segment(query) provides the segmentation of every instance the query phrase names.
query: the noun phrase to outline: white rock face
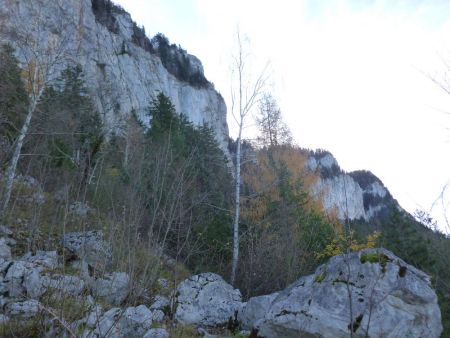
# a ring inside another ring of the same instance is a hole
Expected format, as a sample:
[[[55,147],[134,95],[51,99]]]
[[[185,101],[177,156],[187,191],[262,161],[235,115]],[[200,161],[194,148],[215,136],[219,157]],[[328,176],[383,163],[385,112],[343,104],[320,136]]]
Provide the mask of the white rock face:
[[[325,211],[331,213],[336,212],[338,219],[343,220],[347,219],[352,220],[362,219],[368,221],[379,216],[387,215],[391,206],[395,205],[399,208],[398,204],[392,197],[387,189],[383,185],[379,179],[369,171],[356,171],[348,173],[342,171],[333,155],[327,152],[321,151],[311,152],[305,164],[305,168],[310,171],[314,172],[320,177],[317,181],[311,188],[311,193],[317,200],[321,201]]]
[[[133,27],[131,17],[127,14],[114,14],[117,24],[117,34],[111,32],[96,20],[92,7],[91,0],[65,0],[62,11],[54,0],[0,0],[0,14],[6,14],[7,25],[12,26],[20,24],[23,30],[27,30],[30,38],[41,41],[65,39],[64,52],[68,55],[65,59],[67,63],[79,63],[86,74],[85,80],[100,112],[109,128],[118,132],[128,116],[134,111],[142,121],[147,122],[146,109],[157,92],[161,92],[170,97],[178,112],[182,113],[195,124],[207,123],[212,127],[223,150],[227,150],[228,128],[226,121],[226,107],[223,99],[210,85],[206,88],[196,88],[179,80],[169,73],[158,57],[135,45],[132,41]],[[190,66],[202,71],[203,67],[197,58],[189,56]],[[30,28],[40,19],[45,24],[39,28],[41,36],[36,38],[37,31]],[[0,36],[0,40],[9,40],[14,45],[18,42],[7,36]],[[146,27],[156,32],[159,27]],[[12,11],[19,13],[18,17]]]
[[[362,218],[367,220],[367,216],[364,208],[363,195],[363,191],[359,185],[349,175],[341,174],[340,175],[325,179],[321,178],[312,186],[312,195],[321,200],[326,211],[331,211],[336,210],[339,219],[344,220],[347,218],[352,220]]]
[[[260,336],[275,338],[314,337],[349,337],[351,328],[354,337],[421,337],[438,338],[442,332],[441,316],[436,294],[431,287],[429,276],[406,263],[385,249],[371,249],[331,258],[329,262],[316,270],[315,274],[301,278],[279,294],[272,303],[268,311],[258,325]],[[350,320],[350,302],[349,291],[351,295],[352,313],[352,320]]]
[[[175,319],[184,324],[192,324],[210,326],[214,326],[221,325],[227,322],[230,317],[234,317],[235,311],[240,311],[242,306],[241,299],[241,294],[239,290],[235,289],[218,275],[213,273],[203,273],[191,277],[182,282],[178,287],[177,310],[176,308]]]

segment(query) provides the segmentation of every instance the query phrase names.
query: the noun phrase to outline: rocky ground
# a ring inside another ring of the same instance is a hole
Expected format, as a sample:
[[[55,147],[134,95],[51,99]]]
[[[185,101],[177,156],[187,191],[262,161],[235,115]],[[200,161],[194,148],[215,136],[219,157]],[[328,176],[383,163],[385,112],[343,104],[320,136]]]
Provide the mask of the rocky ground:
[[[431,289],[429,277],[384,249],[371,249],[333,257],[328,263],[319,267],[314,274],[301,278],[284,290],[270,295],[255,297],[243,302],[240,291],[235,289],[216,274],[204,273],[190,277],[173,289],[165,279],[158,279],[159,293],[143,290],[147,294],[143,303],[124,306],[130,293],[135,286],[126,272],[110,271],[111,247],[104,239],[102,231],[93,231],[66,233],[60,240],[58,251],[39,251],[13,255],[17,242],[12,231],[4,226],[0,228],[0,304],[3,311],[0,315],[1,331],[5,336],[21,336],[22,330],[38,330],[48,337],[128,337],[180,337],[197,336],[214,337],[217,332],[228,332],[227,336],[274,337],[350,337],[350,329],[354,337],[412,337],[439,337],[442,330],[440,313],[435,292]],[[190,327],[190,333],[180,333],[179,327]]]

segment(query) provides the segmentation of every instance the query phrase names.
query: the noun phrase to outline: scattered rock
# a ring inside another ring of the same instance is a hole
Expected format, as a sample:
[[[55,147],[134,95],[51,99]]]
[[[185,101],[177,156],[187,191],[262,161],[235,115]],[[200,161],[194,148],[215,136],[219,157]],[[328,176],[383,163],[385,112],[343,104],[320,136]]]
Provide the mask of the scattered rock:
[[[33,317],[40,312],[40,305],[38,301],[36,300],[25,300],[27,301],[20,302],[16,302],[10,303],[6,305],[6,313],[10,315],[11,316],[17,316],[24,319],[28,319]]]
[[[9,261],[12,259],[10,246],[9,247],[5,238],[0,238],[0,259],[5,259],[3,260]]]
[[[13,233],[14,232],[7,227],[3,225],[0,225],[0,235],[3,236],[11,236]]]
[[[352,329],[355,337],[439,337],[442,331],[441,316],[435,292],[431,289],[429,277],[424,273],[406,263],[385,249],[370,249],[343,255],[335,256],[325,265],[319,267],[314,274],[301,278],[279,294],[272,303],[264,318],[259,323],[259,335],[267,337],[281,337],[286,338],[304,336],[334,337],[349,336]],[[348,290],[350,290],[352,302],[353,319],[349,321],[350,311]],[[402,267],[406,268],[406,273],[400,274]],[[346,274],[350,270],[350,277]]]
[[[163,310],[167,307],[170,306],[170,300],[166,297],[160,295],[156,295],[154,298],[154,301],[150,307],[151,310]]]
[[[184,324],[192,324],[210,326],[215,326],[227,323],[230,317],[234,316],[235,311],[239,311],[242,305],[240,291],[234,288],[223,280],[219,275],[212,273],[203,273],[191,277],[182,282],[178,287],[177,307],[175,315],[175,319]]]
[[[102,337],[117,337],[136,338],[144,336],[151,326],[152,322],[152,315],[150,310],[144,305],[140,305],[136,307],[130,307],[124,310],[117,308],[113,308],[106,312],[99,318],[95,318],[95,321],[87,319],[87,326],[94,327],[90,324],[96,324],[93,333]]]
[[[0,325],[5,323],[9,321],[10,319],[9,317],[3,314],[0,314]]]
[[[86,232],[75,232],[66,234],[63,238],[62,243],[63,247],[73,254],[77,258],[86,261],[92,268],[104,271],[105,268],[110,265],[112,257],[112,252],[110,244],[106,242],[102,231],[88,231]]]
[[[60,290],[62,293],[73,296],[77,296],[81,294],[85,289],[85,282],[80,278],[76,276],[66,275],[54,275],[52,276],[44,276],[42,279],[43,285],[47,288],[51,288],[56,290]]]
[[[58,265],[58,256],[56,251],[42,251],[38,250],[34,256],[31,252],[29,252],[20,259],[22,260],[42,266],[51,269],[55,269]]]
[[[144,338],[169,338],[170,336],[166,329],[162,328],[153,328],[149,330],[148,330],[143,337]]]
[[[85,203],[77,201],[69,205],[69,213],[81,217],[86,217],[88,214],[93,212],[93,209],[91,208]]]
[[[7,272],[3,282],[7,284],[9,297],[19,297],[17,298],[28,296],[33,298],[37,298],[43,294],[45,290],[42,284],[41,275],[42,268],[32,263],[23,261],[15,261],[7,270]]]
[[[99,298],[114,306],[120,305],[124,301],[128,295],[130,290],[130,279],[127,273],[123,272],[116,272],[109,274],[105,275],[104,278],[100,278],[96,279],[91,282],[91,287],[92,293],[94,297]]]
[[[218,338],[218,336],[217,335],[213,335],[211,334],[205,329],[201,327],[200,326],[197,330],[198,334],[200,334],[202,337],[207,338]]]
[[[121,333],[126,337],[142,337],[151,328],[152,320],[152,312],[144,305],[140,305],[136,307],[130,307],[125,310],[121,316],[119,320],[119,325],[121,329]]]
[[[153,311],[152,312],[152,316],[154,321],[157,322],[162,322],[164,320],[165,314],[162,310],[155,310]]]

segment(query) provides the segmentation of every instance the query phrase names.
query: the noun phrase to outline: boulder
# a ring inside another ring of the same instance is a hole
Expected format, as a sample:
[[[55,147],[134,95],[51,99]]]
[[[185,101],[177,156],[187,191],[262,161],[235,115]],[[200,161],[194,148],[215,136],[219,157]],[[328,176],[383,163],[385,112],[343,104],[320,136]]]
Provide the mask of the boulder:
[[[124,272],[115,272],[110,274],[105,275],[104,278],[98,278],[91,281],[91,290],[94,297],[99,298],[108,303],[114,306],[120,305],[125,299],[128,295],[130,290],[130,279],[128,274]]]
[[[24,255],[21,259],[22,260],[42,266],[51,269],[55,269],[58,265],[58,256],[56,251],[42,251],[38,250],[34,255],[30,252]]]
[[[144,336],[142,337],[145,338],[169,338],[170,336],[166,329],[162,328],[153,328],[149,330],[148,330]]]
[[[80,278],[76,276],[68,275],[54,275],[52,276],[45,276],[42,278],[42,282],[45,287],[61,291],[64,294],[73,296],[77,296],[81,294],[85,289],[85,282]]]
[[[103,270],[110,265],[112,257],[112,252],[110,244],[106,242],[102,231],[89,231],[85,232],[74,232],[65,234],[62,241],[62,246],[77,258],[85,261],[92,267],[99,270]]]
[[[241,329],[250,330],[255,327],[257,327],[258,322],[263,318],[269,309],[273,301],[278,295],[278,292],[272,294],[255,297],[250,298],[239,313],[238,315],[238,319],[241,325]]]
[[[154,298],[154,300],[150,307],[151,310],[163,310],[169,306],[170,306],[170,300],[166,297],[160,295],[156,295]]]
[[[37,315],[40,311],[40,305],[38,301],[36,300],[25,300],[27,301],[20,302],[16,302],[10,303],[6,305],[6,313],[10,316],[17,316],[23,319],[28,319],[33,317]]]
[[[0,259],[7,260],[5,261],[9,261],[12,259],[11,250],[7,243],[7,242],[5,238],[0,238]]]
[[[163,321],[165,317],[165,313],[161,310],[154,310],[153,309],[152,314],[153,321],[157,322],[161,322]]]
[[[23,297],[27,296],[31,298],[39,298],[45,291],[41,276],[42,268],[32,263],[24,261],[16,261],[8,268],[3,282],[7,285],[8,291],[8,295],[11,297]]]
[[[103,337],[132,338],[139,338],[144,336],[150,328],[152,323],[152,315],[150,310],[144,305],[140,305],[136,307],[130,307],[124,310],[117,308],[113,308],[104,313],[100,318],[95,318],[95,321],[90,320],[86,321],[88,326],[93,327],[89,324],[95,324],[95,329],[91,332],[96,335]]]
[[[241,300],[241,294],[239,290],[235,289],[218,275],[213,273],[203,273],[191,277],[182,282],[177,289],[178,295],[175,319],[184,324],[191,324],[209,326],[215,326],[227,323],[230,317],[234,317],[235,312],[240,310],[242,305]]]
[[[441,316],[437,301],[437,297],[430,285],[430,279],[426,274],[406,263],[392,253],[384,249],[369,249],[332,257],[328,263],[319,267],[313,275],[302,277],[279,294],[273,301],[264,317],[258,324],[259,334],[265,337],[348,337],[352,329],[354,337],[425,337],[430,338],[439,337],[442,331]]]
[[[144,305],[140,305],[136,307],[130,307],[125,310],[119,320],[119,326],[120,324],[122,334],[126,337],[142,337],[151,328],[152,322],[152,312]]]

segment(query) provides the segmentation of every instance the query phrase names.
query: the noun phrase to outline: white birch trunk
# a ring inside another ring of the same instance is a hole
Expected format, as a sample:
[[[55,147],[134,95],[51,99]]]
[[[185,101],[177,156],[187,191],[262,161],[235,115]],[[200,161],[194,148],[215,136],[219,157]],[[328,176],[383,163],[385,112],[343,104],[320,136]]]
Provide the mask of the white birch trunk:
[[[18,162],[20,156],[24,141],[31,123],[32,116],[36,107],[37,101],[36,99],[33,99],[29,106],[27,115],[24,123],[20,131],[16,144],[11,162],[7,170],[6,175],[6,180],[4,190],[3,199],[0,217],[4,217],[10,200],[11,195]]]

